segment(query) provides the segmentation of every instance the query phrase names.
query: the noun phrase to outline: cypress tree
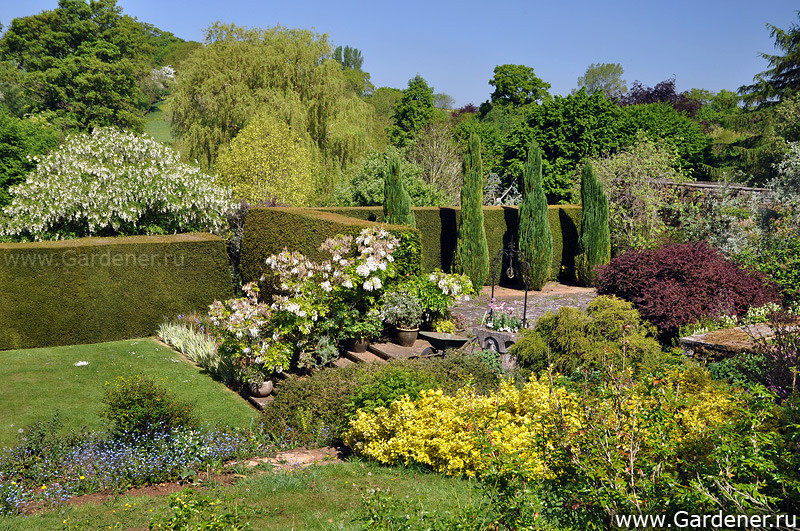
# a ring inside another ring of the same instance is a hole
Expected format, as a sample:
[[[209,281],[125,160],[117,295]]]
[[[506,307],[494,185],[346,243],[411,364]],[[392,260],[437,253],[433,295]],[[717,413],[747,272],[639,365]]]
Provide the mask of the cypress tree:
[[[414,214],[411,208],[411,201],[410,196],[404,187],[400,178],[400,161],[396,156],[392,156],[389,160],[389,168],[384,177],[384,199],[383,208],[385,221],[388,223],[416,227]]]
[[[527,161],[524,168],[523,179],[523,195],[519,210],[519,221],[518,236],[519,248],[531,267],[522,273],[530,289],[540,290],[549,278],[553,254],[552,243],[552,238],[548,216],[548,207],[542,184],[542,167],[541,152],[538,144],[534,141],[530,146]]]
[[[596,270],[598,266],[608,264],[610,260],[611,249],[609,223],[608,224],[609,211],[608,200],[605,194],[602,183],[598,180],[590,163],[587,161],[584,165],[581,182],[582,214],[581,229],[579,239],[578,252],[575,262],[578,280],[585,285],[592,285],[596,278]]]
[[[471,280],[475,289],[479,292],[489,273],[489,261],[488,248],[484,226],[483,205],[483,194],[485,183],[482,168],[480,150],[480,139],[474,132],[469,139],[468,150],[463,162],[464,174],[464,183],[461,190],[461,214],[458,226],[458,235],[452,268],[454,272],[467,275]]]

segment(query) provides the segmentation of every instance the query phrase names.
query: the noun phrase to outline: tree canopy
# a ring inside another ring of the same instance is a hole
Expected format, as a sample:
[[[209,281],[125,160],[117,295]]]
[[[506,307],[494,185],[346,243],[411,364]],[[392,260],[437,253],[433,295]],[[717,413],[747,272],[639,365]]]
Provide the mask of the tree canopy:
[[[307,206],[311,201],[314,189],[312,174],[312,159],[309,150],[303,146],[302,141],[285,123],[275,118],[267,112],[263,112],[248,123],[230,143],[221,150],[214,167],[219,174],[217,182],[223,186],[231,188],[234,198],[245,200],[253,204],[266,201],[274,201],[292,206]]]
[[[212,165],[221,149],[256,115],[265,110],[285,123],[303,139],[304,145],[311,150],[318,167],[318,175],[325,175],[317,183],[319,189],[333,189],[341,171],[361,158],[370,148],[374,110],[348,89],[341,65],[332,58],[332,49],[327,37],[311,31],[278,27],[263,29],[216,23],[207,30],[206,46],[193,53],[185,62],[167,103],[172,119],[173,131],[178,138],[183,154],[207,167]]]
[[[83,130],[109,125],[140,130],[144,127],[142,118],[148,106],[137,81],[149,70],[152,46],[148,43],[144,26],[134,19],[122,13],[115,0],[59,0],[58,8],[35,15],[14,19],[0,42],[0,61],[17,71],[15,79],[19,86],[16,96],[23,99],[9,105],[10,109],[28,113],[41,114],[63,127]]]
[[[800,90],[800,25],[793,24],[789,30],[784,30],[771,24],[766,24],[770,31],[770,36],[775,39],[775,47],[783,52],[783,56],[764,53],[759,54],[768,61],[770,68],[756,75],[753,84],[740,87],[739,91],[746,103],[753,105],[767,104],[782,100],[784,97]],[[800,20],[800,10],[797,14]]]
[[[505,64],[496,66],[494,70],[494,76],[488,83],[495,88],[491,96],[491,102],[506,105],[519,106],[539,102],[548,98],[551,85],[535,75],[533,68],[522,65]]]
[[[603,92],[608,98],[619,99],[627,90],[626,81],[621,78],[624,72],[623,67],[618,63],[594,63],[587,67],[585,74],[578,78],[578,89],[585,88],[588,94],[591,94],[598,90]]]
[[[414,78],[410,79],[401,99],[396,105],[394,114],[395,126],[391,128],[390,135],[393,144],[403,147],[411,144],[416,132],[431,121],[434,111],[434,91],[420,75],[416,75]]]

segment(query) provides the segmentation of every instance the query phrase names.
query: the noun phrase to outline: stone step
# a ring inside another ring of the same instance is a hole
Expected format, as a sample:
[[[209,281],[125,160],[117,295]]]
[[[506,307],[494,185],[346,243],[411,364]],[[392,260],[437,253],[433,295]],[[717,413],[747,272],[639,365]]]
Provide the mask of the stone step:
[[[369,351],[361,353],[357,353],[345,350],[342,356],[356,363],[387,363],[387,361],[380,357]]]
[[[403,347],[394,343],[371,343],[368,350],[384,360],[389,361],[395,359],[406,359],[420,356],[424,350],[432,346],[426,341],[418,338],[412,347]]]
[[[356,362],[354,362],[349,359],[344,357],[340,357],[335,361],[333,362],[333,366],[341,368],[349,366],[354,364]]]

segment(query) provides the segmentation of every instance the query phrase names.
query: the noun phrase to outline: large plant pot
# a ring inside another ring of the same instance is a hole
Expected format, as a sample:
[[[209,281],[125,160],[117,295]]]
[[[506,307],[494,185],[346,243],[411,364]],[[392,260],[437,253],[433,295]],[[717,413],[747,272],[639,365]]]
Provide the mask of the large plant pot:
[[[369,345],[369,339],[350,339],[348,343],[348,350],[355,353],[362,353],[366,352]]]
[[[412,329],[407,329],[397,328],[396,333],[396,341],[400,346],[407,347],[411,347],[414,345],[418,335],[419,330],[418,328]]]
[[[274,388],[273,382],[271,380],[267,380],[262,383],[258,382],[250,382],[248,385],[248,391],[251,397],[262,398],[268,396],[273,392]]]

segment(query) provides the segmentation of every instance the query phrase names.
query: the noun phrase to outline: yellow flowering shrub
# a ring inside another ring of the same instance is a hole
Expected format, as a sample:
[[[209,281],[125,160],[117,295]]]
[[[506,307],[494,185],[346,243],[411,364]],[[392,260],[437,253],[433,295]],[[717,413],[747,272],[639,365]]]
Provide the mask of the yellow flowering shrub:
[[[550,384],[547,376],[532,380],[519,389],[507,381],[494,393],[482,397],[466,386],[453,397],[438,391],[423,391],[415,401],[406,396],[386,408],[380,408],[372,413],[359,412],[343,439],[357,453],[388,464],[416,462],[427,465],[437,472],[473,476],[501,457],[512,457],[518,472],[531,479],[553,478],[575,467],[596,466],[601,461],[624,470],[645,469],[663,452],[686,454],[688,448],[724,424],[734,412],[730,391],[691,369],[676,370],[661,379],[645,384],[628,380],[616,386],[599,384],[593,390],[571,390]]]

